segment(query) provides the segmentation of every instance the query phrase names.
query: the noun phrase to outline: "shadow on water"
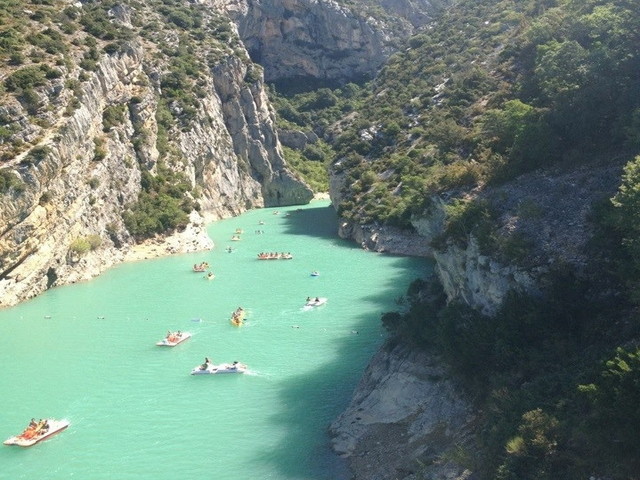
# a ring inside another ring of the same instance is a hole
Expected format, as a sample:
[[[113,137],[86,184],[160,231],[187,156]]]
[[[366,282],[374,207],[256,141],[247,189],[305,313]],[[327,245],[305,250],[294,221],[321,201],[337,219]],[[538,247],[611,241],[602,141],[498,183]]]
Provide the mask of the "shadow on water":
[[[291,210],[286,218],[286,233],[297,235],[304,235],[322,238],[338,238],[337,233],[338,217],[331,203],[321,206],[295,210]]]
[[[345,333],[345,338],[336,345],[336,360],[320,365],[314,372],[293,377],[285,384],[280,394],[282,404],[287,406],[286,413],[280,413],[273,416],[272,421],[286,430],[287,434],[275,450],[263,451],[261,461],[270,462],[280,471],[281,478],[307,480],[347,480],[351,476],[346,466],[346,462],[333,453],[330,446],[329,424],[324,422],[324,417],[318,413],[326,411],[323,395],[308,394],[311,392],[335,392],[335,396],[346,398],[337,412],[332,412],[331,422],[347,407],[354,389],[369,361],[365,361],[356,372],[349,362],[354,346],[353,333]],[[329,229],[327,223],[338,220],[331,206],[300,211],[290,217],[290,233],[337,238],[337,228]],[[379,312],[394,310],[396,306],[389,303],[391,292],[396,292],[399,284],[408,284],[413,280],[406,271],[416,269],[409,267],[416,259],[398,256],[396,265],[407,269],[399,268],[400,273],[387,277],[376,294],[359,299],[379,307]],[[306,443],[305,431],[323,429],[327,432],[325,444],[312,451],[295,447]],[[380,317],[372,319],[370,313],[360,317],[353,325],[354,330],[366,331],[376,321],[383,333]],[[377,344],[373,338],[365,348],[371,348],[372,357],[382,343],[382,338]],[[424,277],[430,273],[427,266]],[[298,461],[291,461],[292,456],[296,457]],[[317,417],[323,418],[321,423]]]
[[[290,378],[280,393],[282,404],[287,405],[287,413],[275,415],[272,419],[274,423],[284,427],[287,432],[287,436],[274,451],[264,452],[262,461],[271,461],[281,472],[281,478],[307,480],[346,480],[351,477],[344,460],[340,459],[331,451],[328,424],[318,424],[316,412],[322,412],[325,407],[323,397],[311,395],[307,392],[322,391],[333,391],[337,397],[347,396],[345,402],[329,421],[330,423],[347,407],[354,389],[363,373],[368,360],[357,373],[349,365],[350,352],[353,347],[351,335],[346,333],[344,339],[337,346],[336,360],[324,364],[312,373]],[[296,445],[304,445],[306,440],[304,433],[314,429],[322,429],[326,431],[326,443],[322,447],[322,451],[296,450]],[[380,322],[380,318],[373,319],[368,315],[360,318],[354,325],[354,330],[363,330],[371,326],[372,320]],[[389,290],[394,282],[408,280],[402,274],[395,278],[389,278]],[[394,310],[385,300],[379,303],[380,311]],[[297,455],[297,462],[290,461],[291,455]],[[372,356],[380,345],[371,351]]]

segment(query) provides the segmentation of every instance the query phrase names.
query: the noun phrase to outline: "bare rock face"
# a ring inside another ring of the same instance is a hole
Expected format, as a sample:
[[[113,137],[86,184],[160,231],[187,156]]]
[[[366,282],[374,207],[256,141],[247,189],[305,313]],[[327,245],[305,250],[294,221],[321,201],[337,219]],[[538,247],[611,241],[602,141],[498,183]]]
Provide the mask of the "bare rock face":
[[[380,4],[377,10],[365,5],[350,6],[331,0],[278,0],[230,2],[223,0],[217,3],[222,3],[238,26],[238,32],[252,59],[264,67],[266,82],[292,82],[309,80],[335,84],[372,77],[396,47],[395,42],[410,35],[416,27],[424,24],[435,7],[428,1],[391,0]]]
[[[437,359],[425,352],[388,342],[373,358],[355,391],[350,406],[331,425],[332,446],[337,453],[347,458],[355,480],[382,480],[424,478],[470,479],[472,474],[452,460],[451,450],[463,448],[468,440],[473,419],[472,410],[464,395],[447,379],[447,373]]]
[[[288,170],[285,164],[275,128],[275,119],[261,81],[249,84],[243,82],[246,71],[242,62],[237,57],[229,57],[226,62],[215,67],[212,72],[215,90],[222,103],[221,115],[233,143],[234,151],[240,162],[249,166],[253,177],[261,186],[265,206],[277,206],[308,203],[313,197],[312,191]]]

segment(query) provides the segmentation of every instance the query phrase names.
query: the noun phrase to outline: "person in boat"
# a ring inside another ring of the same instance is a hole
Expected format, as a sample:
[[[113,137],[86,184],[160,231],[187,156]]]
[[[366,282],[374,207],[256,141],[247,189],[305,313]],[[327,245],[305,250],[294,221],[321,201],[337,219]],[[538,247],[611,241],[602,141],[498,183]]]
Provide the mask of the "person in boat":
[[[311,297],[307,297],[306,302],[310,302],[311,301]]]
[[[316,297],[315,300],[315,302],[319,302],[320,301],[319,297]]]
[[[42,434],[49,430],[49,426],[47,420],[43,420],[41,419],[36,423],[34,419],[31,420],[36,424],[32,426],[31,421],[27,428],[22,435],[23,438],[30,439]]]
[[[200,367],[201,370],[205,370],[210,367],[211,363],[212,363],[210,359],[207,357],[206,356],[204,362]]]

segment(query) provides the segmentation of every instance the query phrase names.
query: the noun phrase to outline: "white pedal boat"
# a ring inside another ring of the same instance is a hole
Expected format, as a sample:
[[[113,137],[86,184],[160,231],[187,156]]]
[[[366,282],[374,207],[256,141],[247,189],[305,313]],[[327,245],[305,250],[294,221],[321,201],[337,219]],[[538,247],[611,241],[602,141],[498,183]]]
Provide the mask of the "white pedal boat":
[[[246,365],[243,364],[236,361],[232,363],[224,363],[216,365],[214,364],[200,365],[196,367],[191,371],[191,375],[201,375],[224,374],[228,374],[237,373],[241,374],[246,373],[248,369]]]
[[[323,305],[327,303],[328,299],[324,297],[317,297],[314,299],[309,300],[305,303],[305,307],[310,307],[308,308],[317,307]]]
[[[172,347],[177,345],[191,337],[191,332],[170,332],[165,338],[155,344],[161,346],[168,346]]]
[[[3,442],[6,445],[14,445],[24,447],[29,447],[66,429],[71,423],[67,420],[46,419],[40,422],[37,422],[35,426],[29,426],[20,434],[9,438]],[[43,421],[47,428],[42,428]]]

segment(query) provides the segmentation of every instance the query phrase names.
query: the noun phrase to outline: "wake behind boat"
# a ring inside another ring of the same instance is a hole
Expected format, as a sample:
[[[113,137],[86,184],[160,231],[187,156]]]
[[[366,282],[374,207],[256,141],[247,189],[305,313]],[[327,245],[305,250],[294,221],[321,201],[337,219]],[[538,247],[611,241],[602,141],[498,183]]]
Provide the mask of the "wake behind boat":
[[[245,364],[235,361],[232,363],[224,363],[216,365],[210,362],[211,361],[207,358],[204,363],[196,367],[191,371],[191,375],[206,375],[232,373],[243,374],[247,372],[248,368]]]
[[[169,331],[164,339],[156,343],[156,345],[161,346],[168,346],[172,347],[175,346],[191,337],[191,332],[180,332],[182,331],[173,332]]]
[[[44,419],[37,422],[33,419],[32,419],[29,425],[21,434],[11,437],[3,442],[6,445],[14,445],[24,447],[28,447],[33,445],[66,429],[70,423],[68,420]]]

